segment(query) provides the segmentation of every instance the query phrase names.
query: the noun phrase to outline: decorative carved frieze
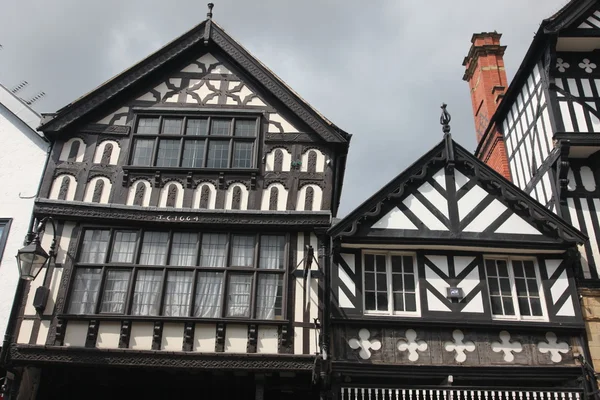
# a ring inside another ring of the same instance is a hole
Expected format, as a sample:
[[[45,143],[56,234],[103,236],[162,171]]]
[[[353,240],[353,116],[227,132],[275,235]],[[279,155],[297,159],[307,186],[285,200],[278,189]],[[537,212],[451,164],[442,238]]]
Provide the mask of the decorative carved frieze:
[[[57,346],[62,346],[63,344],[67,325],[67,321],[61,318],[60,317],[57,321],[56,326],[56,330],[54,344]]]

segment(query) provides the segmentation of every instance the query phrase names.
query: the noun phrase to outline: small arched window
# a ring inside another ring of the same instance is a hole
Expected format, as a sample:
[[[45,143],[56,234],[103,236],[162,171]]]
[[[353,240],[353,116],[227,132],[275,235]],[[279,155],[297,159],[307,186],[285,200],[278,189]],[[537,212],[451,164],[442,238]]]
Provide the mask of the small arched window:
[[[308,154],[308,159],[307,172],[312,173],[316,173],[317,156],[316,152],[311,150]]]
[[[274,171],[277,172],[281,172],[283,168],[283,152],[280,148],[275,151],[274,160]]]
[[[144,182],[139,182],[136,187],[136,191],[135,191],[133,204],[137,206],[143,206],[144,196],[145,196],[146,186],[142,183]]]
[[[240,210],[241,208],[242,192],[241,187],[237,186],[233,189],[232,196],[232,204],[231,208],[234,210]]]
[[[166,205],[168,207],[175,207],[177,199],[177,187],[175,184],[171,184],[168,190]]]
[[[270,190],[269,206],[269,210],[277,210],[279,193],[279,189],[276,187],[272,187]]]
[[[70,185],[70,179],[68,176],[64,176],[62,180],[58,195],[58,200],[66,200]]]
[[[75,162],[80,149],[80,141],[78,140],[74,140],[71,144],[69,153],[68,157],[68,161],[71,162]]]
[[[311,211],[313,210],[314,196],[314,190],[312,187],[308,186],[305,193],[305,199],[304,210],[307,211]]]
[[[106,165],[110,164],[110,160],[112,155],[113,149],[113,145],[110,143],[106,143],[104,147],[104,148],[101,160],[101,164]]]
[[[94,191],[93,193],[92,202],[96,203],[100,203],[104,189],[105,185],[103,180],[102,179],[98,179],[95,183]]]
[[[208,209],[210,197],[210,190],[208,186],[209,185],[204,185],[201,190],[199,207],[202,209]]]

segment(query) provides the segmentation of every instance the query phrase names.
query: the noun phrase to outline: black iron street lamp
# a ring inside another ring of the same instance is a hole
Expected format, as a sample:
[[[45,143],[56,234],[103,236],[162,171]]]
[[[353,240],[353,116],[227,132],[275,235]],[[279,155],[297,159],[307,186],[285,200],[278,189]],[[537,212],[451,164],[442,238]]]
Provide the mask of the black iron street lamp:
[[[54,221],[50,216],[42,219],[36,227],[27,236],[25,247],[19,249],[16,256],[20,277],[18,281],[5,335],[0,354],[0,367],[8,371],[9,365],[9,347],[13,341],[18,313],[23,296],[26,282],[35,280],[43,268],[49,266],[51,261],[56,255],[56,227]],[[47,253],[41,245],[40,234],[45,231],[45,227],[48,222],[52,223],[53,233],[53,238],[48,252]],[[11,394],[10,383],[6,377],[1,393],[7,398],[12,398]]]

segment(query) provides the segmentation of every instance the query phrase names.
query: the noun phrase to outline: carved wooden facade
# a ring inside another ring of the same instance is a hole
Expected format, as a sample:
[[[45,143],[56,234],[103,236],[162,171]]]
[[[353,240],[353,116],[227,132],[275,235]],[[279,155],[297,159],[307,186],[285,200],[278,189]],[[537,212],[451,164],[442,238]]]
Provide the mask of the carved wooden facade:
[[[331,392],[338,399],[470,399],[563,398],[586,397],[592,388],[583,377],[579,356],[586,353],[585,331],[576,290],[577,246],[587,240],[584,236],[481,162],[446,136],[443,141],[329,230],[333,240],[334,254],[329,292],[332,306],[329,356],[332,375]]]
[[[315,262],[312,278],[307,284],[297,266],[303,263],[309,246],[320,261],[324,258],[325,232],[337,211],[350,136],[327,120],[209,19],[130,69],[44,120],[41,128],[54,142],[34,213],[38,219],[49,215],[57,221],[58,254],[54,263],[30,285],[23,304],[10,359],[19,366],[42,368],[41,379],[52,387],[43,366],[49,363],[64,369],[79,365],[127,366],[145,368],[213,370],[249,373],[251,398],[277,398],[278,384],[299,380],[304,382],[298,396],[310,389],[322,313],[319,284],[323,275]],[[45,308],[38,314],[32,304],[37,287],[47,286],[51,292]],[[47,249],[52,232],[46,232],[42,240]]]

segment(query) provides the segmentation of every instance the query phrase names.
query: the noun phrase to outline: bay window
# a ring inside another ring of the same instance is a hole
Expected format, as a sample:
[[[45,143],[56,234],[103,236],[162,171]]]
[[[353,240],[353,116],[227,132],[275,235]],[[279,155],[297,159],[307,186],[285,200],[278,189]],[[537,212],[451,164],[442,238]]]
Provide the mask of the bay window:
[[[266,320],[283,319],[283,303],[284,283],[287,267],[287,241],[285,235],[229,233],[147,231],[127,229],[87,229],[83,233],[70,290],[68,314],[120,314],[138,316],[217,318],[227,317]]]
[[[256,150],[259,128],[259,120],[256,116],[226,118],[222,117],[162,116],[139,116],[134,134],[131,158],[131,165],[136,166],[231,169],[241,169],[256,168]]]

